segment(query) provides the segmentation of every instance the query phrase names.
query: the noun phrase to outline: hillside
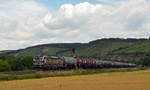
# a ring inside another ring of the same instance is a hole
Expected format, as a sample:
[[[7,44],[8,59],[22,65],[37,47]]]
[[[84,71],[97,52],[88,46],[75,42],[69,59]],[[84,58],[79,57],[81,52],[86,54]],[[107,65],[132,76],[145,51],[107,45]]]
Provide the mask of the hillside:
[[[112,38],[108,39],[102,39],[89,42],[86,46],[85,44],[84,47],[77,48],[76,53],[77,56],[82,56],[93,57],[97,57],[102,58],[106,56],[107,54],[112,53],[113,53],[114,50],[117,50],[122,48],[126,48],[131,46],[137,43],[143,42],[147,40],[143,39],[123,39],[115,38]],[[66,56],[71,56],[71,51],[68,51],[66,52],[60,54]]]
[[[150,40],[145,40],[147,41],[138,42],[134,44],[129,47],[125,47],[117,49],[112,51],[112,53],[108,54],[105,58],[105,59],[110,60],[115,60],[129,62],[137,62],[142,59],[146,57],[150,57]]]
[[[108,39],[100,39],[93,41],[92,41],[88,43],[65,43],[47,44],[39,45],[30,47],[23,49],[8,51],[2,51],[0,52],[0,56],[3,56],[14,55],[18,57],[31,56],[42,55],[50,55],[67,56],[72,56],[72,48],[76,48],[76,56],[89,57],[93,57],[104,58],[110,54],[116,54],[132,52],[134,53],[138,52],[142,52],[150,53],[150,44],[147,39],[124,39],[114,38],[110,38]],[[143,48],[143,47],[145,48],[143,52]]]
[[[150,55],[150,42],[148,39],[148,41],[137,43],[136,44],[132,46],[127,48],[123,48],[119,50],[114,51],[113,53],[116,54],[135,54],[133,53],[140,54],[146,54]]]
[[[73,48],[77,48],[82,46],[83,45],[85,44],[77,43],[59,43],[55,44],[46,44],[34,46],[23,49],[16,50],[10,51],[5,52],[7,51],[1,51],[0,56],[3,56],[14,55],[18,57],[31,56],[42,55],[40,54],[45,55],[57,55],[58,52],[63,52],[69,50],[71,50]]]

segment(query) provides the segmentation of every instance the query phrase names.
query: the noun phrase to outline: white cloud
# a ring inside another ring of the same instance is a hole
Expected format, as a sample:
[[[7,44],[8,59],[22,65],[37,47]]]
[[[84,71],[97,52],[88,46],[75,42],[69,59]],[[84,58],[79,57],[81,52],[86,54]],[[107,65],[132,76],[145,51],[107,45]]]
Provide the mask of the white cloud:
[[[120,4],[121,2],[125,2],[129,0],[96,0],[102,2],[106,4],[113,5]]]
[[[150,11],[149,13],[150,7],[150,1],[148,0],[128,0],[121,2],[120,2],[116,5],[104,5],[98,4],[94,5],[87,2],[74,5],[70,4],[65,4],[61,6],[59,10],[58,10],[54,13],[52,13],[44,6],[43,5],[31,0],[5,0],[7,1],[3,1],[0,5],[0,37],[1,35],[0,42],[0,50],[8,49],[12,49],[23,48],[32,45],[40,44],[45,43],[70,42],[87,42],[91,40],[100,38],[109,37],[118,37],[125,38],[129,37],[146,38],[150,36]]]
[[[0,37],[1,35],[0,42],[0,50],[9,49],[14,49],[24,47],[31,45],[32,45],[32,41],[38,38],[35,32],[37,32],[39,31],[37,30],[41,28],[41,30],[38,30],[41,31],[41,33],[43,29],[42,25],[42,21],[45,16],[49,11],[49,10],[40,4],[30,0],[26,1],[22,0],[8,0],[4,1],[0,1],[2,2],[0,5]]]
[[[89,3],[84,3],[78,4],[74,6],[70,4],[66,4],[62,6],[61,7],[57,12],[53,14],[51,20],[48,21],[46,25],[49,29],[54,29],[52,30],[59,29],[68,29],[73,31],[74,30],[78,29],[80,32],[77,37],[83,38],[81,39],[84,41],[90,41],[88,40],[104,37],[122,37],[120,38],[127,37],[139,37],[137,38],[144,37],[149,37],[144,35],[144,29],[141,27],[145,24],[149,22],[148,21],[150,18],[150,14],[148,10],[150,9],[150,5],[149,7],[150,2],[146,0],[129,0],[127,1],[121,2],[119,3],[121,4],[113,6],[105,5],[96,4],[98,5],[93,5]],[[142,35],[140,35],[142,31],[143,33]]]

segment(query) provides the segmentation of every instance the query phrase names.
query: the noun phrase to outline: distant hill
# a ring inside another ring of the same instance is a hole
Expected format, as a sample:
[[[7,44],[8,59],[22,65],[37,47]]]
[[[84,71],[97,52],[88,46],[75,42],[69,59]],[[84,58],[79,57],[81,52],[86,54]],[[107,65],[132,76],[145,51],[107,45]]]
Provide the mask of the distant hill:
[[[56,44],[46,44],[34,46],[23,49],[15,50],[6,51],[2,51],[0,52],[0,56],[3,56],[14,55],[18,57],[32,56],[41,55],[41,54],[44,55],[57,55],[58,52],[62,52],[70,50],[72,50],[72,48],[77,48],[82,46],[83,45],[85,44],[77,43],[58,43]]]
[[[101,39],[89,42],[89,43],[81,47],[77,48],[76,53],[77,56],[81,56],[92,57],[97,57],[102,58],[109,54],[109,53],[113,53],[114,50],[117,50],[122,48],[126,48],[131,46],[137,43],[143,42],[148,40],[144,39],[124,39],[114,38],[110,38],[108,39]],[[71,51],[66,51],[68,52],[61,53],[59,54],[66,56],[71,56]]]
[[[143,41],[139,41],[132,45],[128,47],[122,47],[114,50],[105,57],[103,57],[107,60],[115,60],[129,62],[134,62],[132,63],[137,62],[142,59],[146,57],[149,57],[150,59],[150,40],[145,40]]]
[[[4,56],[13,55],[23,50],[24,49],[21,49],[17,50],[8,50],[0,51],[0,56]]]
[[[148,41],[142,42],[136,43],[136,44],[129,47],[123,48],[113,51],[114,54],[135,54],[133,53],[140,54],[145,54],[150,55],[150,40],[146,40]]]
[[[72,48],[76,48],[76,56],[89,57],[96,57],[104,59],[110,59],[117,60],[121,58],[118,55],[125,53],[140,53],[145,53],[150,54],[150,43],[148,39],[130,39],[132,38],[126,39],[113,38],[109,38],[107,39],[100,39],[92,41],[88,43],[64,43],[46,44],[29,47],[24,49],[8,51],[2,51],[0,52],[0,56],[3,56],[14,55],[18,57],[31,56],[41,55],[41,54],[45,55],[49,55],[66,56],[73,56],[72,53]],[[127,59],[125,58],[129,56],[123,56],[123,59]],[[129,59],[132,60],[133,58]],[[135,55],[134,58],[136,57]]]

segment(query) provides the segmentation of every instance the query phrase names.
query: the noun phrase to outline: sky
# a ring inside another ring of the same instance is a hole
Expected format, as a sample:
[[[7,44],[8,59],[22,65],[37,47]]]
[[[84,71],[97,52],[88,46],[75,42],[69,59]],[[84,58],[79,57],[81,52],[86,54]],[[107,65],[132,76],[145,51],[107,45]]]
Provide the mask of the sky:
[[[59,9],[61,5],[68,4],[73,4],[74,5],[79,3],[88,2],[94,4],[101,3],[105,4],[105,2],[102,2],[101,0],[101,2],[97,0],[33,0],[43,4],[48,8],[50,8],[48,9],[52,12],[54,12],[58,9]]]
[[[0,0],[0,50],[11,50],[23,48],[40,44],[53,43],[75,43],[79,42],[86,43],[93,40],[104,38],[149,38],[150,34],[150,0]]]

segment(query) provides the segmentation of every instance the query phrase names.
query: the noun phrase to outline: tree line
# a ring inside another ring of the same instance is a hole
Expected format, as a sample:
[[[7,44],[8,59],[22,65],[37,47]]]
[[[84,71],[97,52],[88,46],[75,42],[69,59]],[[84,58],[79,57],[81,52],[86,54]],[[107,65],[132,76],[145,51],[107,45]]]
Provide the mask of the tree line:
[[[23,58],[18,58],[14,56],[9,56],[5,57],[0,57],[0,72],[11,71],[16,71],[25,70],[32,69],[33,65],[33,57],[32,56],[28,56]]]
[[[16,57],[12,55],[9,56],[1,57],[0,58],[0,72],[13,71],[17,71],[28,70],[33,69],[33,57],[32,56],[28,56],[21,58]],[[138,62],[136,63],[139,65],[143,67],[150,67],[150,57],[146,57],[142,59]]]

